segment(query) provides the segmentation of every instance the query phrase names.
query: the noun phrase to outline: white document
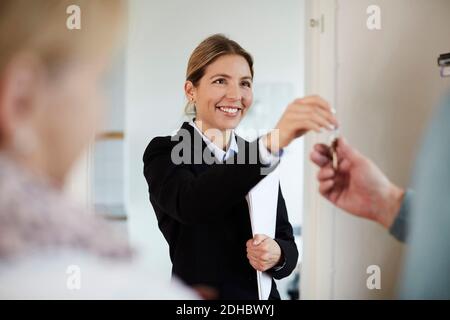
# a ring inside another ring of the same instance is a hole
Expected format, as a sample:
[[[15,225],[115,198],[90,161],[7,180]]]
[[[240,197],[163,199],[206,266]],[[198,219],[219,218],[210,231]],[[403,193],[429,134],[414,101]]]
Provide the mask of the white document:
[[[277,168],[258,183],[248,194],[246,198],[248,202],[253,236],[254,234],[264,234],[274,239],[275,235],[277,210],[279,183],[279,169]],[[257,272],[258,291],[260,300],[267,300],[270,294],[272,285],[272,277],[266,273],[258,271]]]

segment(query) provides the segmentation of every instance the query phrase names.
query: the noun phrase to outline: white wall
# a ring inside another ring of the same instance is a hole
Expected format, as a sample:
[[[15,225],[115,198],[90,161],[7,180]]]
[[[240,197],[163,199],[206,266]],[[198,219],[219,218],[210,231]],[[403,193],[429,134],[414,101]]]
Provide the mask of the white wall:
[[[421,135],[427,123],[433,108],[448,85],[448,80],[440,79],[437,64],[437,55],[449,51],[448,32],[450,28],[450,0],[423,1],[419,0],[338,0],[336,14],[336,60],[337,66],[335,102],[343,133],[353,145],[372,158],[393,181],[405,187],[408,183]],[[327,218],[334,223],[331,235],[318,232],[317,239],[330,239],[331,252],[323,252],[332,255],[330,265],[314,265],[317,279],[331,275],[329,286],[330,290],[313,292],[313,288],[308,286],[305,296],[309,298],[344,298],[395,298],[395,287],[398,281],[403,247],[378,225],[352,217],[340,211],[328,211]],[[370,32],[366,27],[366,10],[369,5],[380,5],[382,15],[382,30]],[[381,267],[382,290],[367,290],[366,285],[366,267],[373,264]]]
[[[214,33],[225,33],[253,54],[255,61],[255,85],[273,83],[287,83],[293,85],[292,99],[303,94],[303,21],[302,12],[303,0],[273,1],[269,0],[231,1],[199,0],[188,2],[180,0],[172,1],[157,1],[133,0],[130,4],[130,15],[129,36],[126,57],[126,122],[125,126],[126,138],[126,200],[129,216],[129,229],[132,242],[141,245],[147,258],[152,260],[163,277],[169,277],[171,267],[166,243],[157,227],[156,219],[148,199],[147,185],[142,172],[142,155],[150,139],[157,135],[168,135],[181,124],[185,102],[183,90],[185,72],[190,53],[201,40]],[[301,189],[297,191],[291,187],[293,181],[286,181],[285,195],[292,215],[299,221],[301,216]],[[301,164],[302,158],[301,143],[293,153],[297,155],[296,170],[298,177],[296,187],[302,188]]]

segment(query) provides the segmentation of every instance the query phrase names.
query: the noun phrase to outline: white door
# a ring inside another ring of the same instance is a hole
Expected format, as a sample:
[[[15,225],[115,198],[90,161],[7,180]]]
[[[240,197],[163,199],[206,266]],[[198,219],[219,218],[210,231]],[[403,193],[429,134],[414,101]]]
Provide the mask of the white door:
[[[450,28],[450,0],[425,1],[421,0],[311,0],[306,20],[314,19],[313,27],[309,27],[307,47],[309,51],[308,93],[317,93],[324,96],[335,106],[341,125],[341,131],[350,143],[374,160],[391,179],[404,187],[408,186],[416,152],[419,146],[420,138],[434,107],[449,84],[449,80],[440,77],[437,61],[439,54],[450,52],[450,41],[448,35]],[[301,284],[301,298],[346,299],[394,298],[396,286],[400,279],[403,246],[391,237],[386,230],[373,223],[356,218],[333,208],[318,195],[315,179],[316,169],[309,163],[305,163],[304,257]],[[367,289],[366,282],[368,277],[367,268],[373,265],[379,266],[381,271],[381,289]],[[326,141],[326,136],[310,136],[306,141],[306,152],[310,152],[315,141]],[[370,28],[372,20],[379,13],[380,28]]]

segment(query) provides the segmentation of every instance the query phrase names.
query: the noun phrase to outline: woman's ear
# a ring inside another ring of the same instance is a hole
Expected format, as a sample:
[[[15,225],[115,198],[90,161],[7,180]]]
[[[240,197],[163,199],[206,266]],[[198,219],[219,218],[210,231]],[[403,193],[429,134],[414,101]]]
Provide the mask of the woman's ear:
[[[186,81],[184,87],[185,93],[187,98],[189,102],[195,102],[196,100],[196,89],[192,82],[190,81]]]
[[[16,58],[6,65],[0,77],[0,138],[2,144],[9,144],[14,138],[15,132],[22,127],[31,125],[31,119],[36,108],[36,94],[39,88],[40,69],[35,59],[27,56],[21,56]]]

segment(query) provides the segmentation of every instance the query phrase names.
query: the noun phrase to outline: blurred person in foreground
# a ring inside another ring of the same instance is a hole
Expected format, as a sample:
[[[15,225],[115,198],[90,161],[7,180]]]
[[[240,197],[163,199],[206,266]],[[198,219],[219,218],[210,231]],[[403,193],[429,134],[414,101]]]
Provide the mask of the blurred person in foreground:
[[[340,138],[337,145],[338,167],[335,171],[332,166],[330,148],[323,144],[316,145],[310,159],[320,167],[318,175],[320,193],[336,206],[354,215],[377,222],[390,231],[395,238],[408,244],[402,284],[400,290],[400,298],[413,299],[450,299],[450,130],[450,94],[436,113],[424,140],[415,169],[412,189],[405,190],[391,182],[373,162],[347,143],[344,139]]]
[[[124,3],[118,0],[32,0],[1,0],[0,6],[0,299],[27,298],[190,298],[196,296],[176,283],[172,286],[158,281],[151,271],[142,265],[125,240],[119,237],[97,216],[71,203],[64,196],[62,190],[66,178],[73,164],[92,140],[102,118],[102,98],[99,90],[119,36],[123,22]],[[65,12],[70,5],[78,5],[82,11],[81,30],[70,30],[65,26],[69,15]],[[75,279],[77,290],[71,290],[71,270],[79,271],[80,279]]]

